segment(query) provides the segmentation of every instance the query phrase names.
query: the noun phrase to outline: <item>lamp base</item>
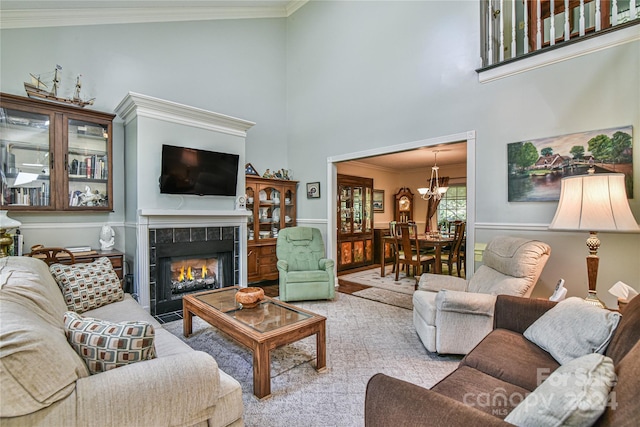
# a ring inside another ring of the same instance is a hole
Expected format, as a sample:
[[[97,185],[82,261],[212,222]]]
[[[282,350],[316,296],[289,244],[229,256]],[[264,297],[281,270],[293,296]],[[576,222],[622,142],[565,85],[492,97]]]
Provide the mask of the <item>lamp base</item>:
[[[10,235],[6,233],[7,230],[3,228],[0,228],[0,258],[7,257],[8,255],[8,251],[10,247],[13,243],[13,239]]]
[[[594,291],[589,290],[588,293],[587,297],[585,297],[585,302],[586,302],[592,305],[602,308],[606,308],[604,304],[597,296],[596,292]]]

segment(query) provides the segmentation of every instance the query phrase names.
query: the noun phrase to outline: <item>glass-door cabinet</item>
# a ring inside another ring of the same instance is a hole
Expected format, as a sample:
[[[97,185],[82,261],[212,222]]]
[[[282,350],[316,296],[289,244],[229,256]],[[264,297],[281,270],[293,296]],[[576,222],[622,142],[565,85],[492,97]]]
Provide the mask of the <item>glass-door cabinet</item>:
[[[337,213],[338,271],[373,264],[373,179],[338,174]]]
[[[284,228],[296,226],[296,199],[297,181],[262,178],[255,176],[246,176],[246,197],[247,209],[253,213],[249,218],[247,227],[248,251],[248,282],[255,282],[265,280],[273,280],[278,278],[277,261],[275,247],[279,231]]]
[[[0,175],[2,187],[0,203],[2,209],[25,211],[56,210],[112,211],[111,159],[112,153],[112,122],[114,115],[33,99],[0,93]]]

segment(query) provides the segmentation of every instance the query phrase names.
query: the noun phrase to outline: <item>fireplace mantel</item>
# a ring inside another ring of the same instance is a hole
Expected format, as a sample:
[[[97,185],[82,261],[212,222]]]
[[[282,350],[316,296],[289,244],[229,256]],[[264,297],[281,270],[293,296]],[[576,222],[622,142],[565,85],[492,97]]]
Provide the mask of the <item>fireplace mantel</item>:
[[[251,216],[251,212],[246,210],[211,210],[207,211],[203,210],[186,210],[164,209],[138,209],[138,215],[144,217],[181,217],[185,216],[192,217],[212,217],[216,218],[233,217],[247,217]]]
[[[237,227],[238,231],[239,255],[240,286],[246,286],[247,268],[246,264],[247,252],[246,240],[247,236],[246,225],[251,212],[244,210],[214,210],[208,211],[193,210],[138,209],[137,230],[136,267],[138,282],[138,301],[149,312],[151,308],[151,297],[149,288],[150,272],[149,252],[150,248],[149,235],[150,230],[155,230],[169,228],[222,227]]]
[[[236,192],[239,197],[245,192],[245,172],[242,167],[246,162],[245,153],[247,132],[255,124],[250,121],[195,107],[136,93],[130,91],[114,110],[124,120],[125,150],[125,222],[134,225],[126,228],[125,242],[135,242],[135,249],[131,244],[127,251],[129,255],[135,250],[133,266],[135,287],[140,304],[146,309],[150,308],[150,287],[149,236],[150,230],[172,228],[177,229],[207,227],[232,227],[236,230],[239,258],[240,286],[246,286],[247,268],[247,224],[250,213],[244,209],[236,209],[238,197],[226,196],[201,197],[186,195],[160,194],[158,183],[161,172],[162,145],[168,144],[208,150],[238,155],[239,159]]]

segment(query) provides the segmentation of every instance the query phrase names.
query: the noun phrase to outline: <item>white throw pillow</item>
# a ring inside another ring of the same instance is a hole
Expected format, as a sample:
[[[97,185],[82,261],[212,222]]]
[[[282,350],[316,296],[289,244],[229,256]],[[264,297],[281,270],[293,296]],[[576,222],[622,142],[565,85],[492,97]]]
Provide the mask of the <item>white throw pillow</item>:
[[[506,422],[523,427],[572,426],[588,426],[593,424],[604,412],[609,401],[609,394],[615,382],[616,377],[612,359],[596,353],[592,353],[561,366],[555,371],[531,393],[505,418]]]
[[[524,331],[524,335],[527,339],[551,354],[560,364],[565,364],[576,358],[592,353],[598,353],[603,354],[609,343],[621,317],[619,313],[594,306],[577,297],[572,297],[562,301],[545,313]]]

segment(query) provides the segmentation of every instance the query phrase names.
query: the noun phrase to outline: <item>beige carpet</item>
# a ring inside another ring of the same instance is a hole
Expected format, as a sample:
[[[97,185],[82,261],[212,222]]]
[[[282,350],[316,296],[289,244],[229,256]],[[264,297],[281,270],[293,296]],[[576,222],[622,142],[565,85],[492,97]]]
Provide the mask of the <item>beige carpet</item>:
[[[252,394],[252,357],[251,352],[203,322],[195,320],[194,333],[190,338],[182,337],[182,320],[164,324],[165,328],[195,349],[207,352],[215,358],[221,369],[238,380],[242,384],[244,407],[244,419],[246,427],[273,427],[294,426],[317,427],[337,426],[344,427],[362,427],[364,423],[364,400],[367,382],[375,374],[379,372],[429,388],[456,368],[461,356],[441,356],[427,352],[417,336],[413,323],[411,311],[337,292],[335,300],[302,302],[294,304],[327,317],[327,371],[319,374],[315,369],[315,337],[309,337],[293,344],[272,350],[271,398],[260,401]]]

